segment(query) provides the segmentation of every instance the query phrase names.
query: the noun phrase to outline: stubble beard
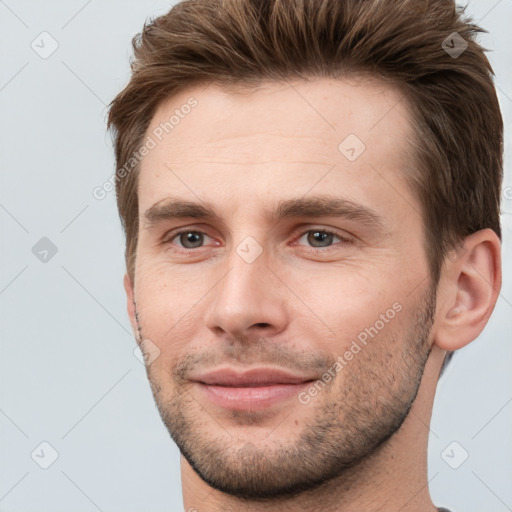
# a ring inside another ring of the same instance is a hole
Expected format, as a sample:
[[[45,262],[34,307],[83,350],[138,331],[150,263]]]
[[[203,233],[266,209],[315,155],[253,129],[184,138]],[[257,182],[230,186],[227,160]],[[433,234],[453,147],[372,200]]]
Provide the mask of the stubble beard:
[[[412,317],[406,332],[387,333],[388,326],[364,347],[327,387],[306,405],[296,402],[302,427],[298,434],[280,437],[279,425],[264,442],[253,442],[254,436],[245,435],[239,424],[256,425],[260,417],[257,413],[239,412],[225,419],[225,429],[198,405],[197,401],[187,390],[183,381],[176,381],[172,392],[165,397],[157,377],[148,366],[147,371],[155,401],[162,420],[186,460],[203,481],[213,488],[243,500],[265,501],[291,497],[318,488],[343,475],[383,446],[404,422],[416,397],[430,349],[428,339],[435,312],[435,292],[431,288]],[[165,377],[171,379],[171,373],[164,372]]]

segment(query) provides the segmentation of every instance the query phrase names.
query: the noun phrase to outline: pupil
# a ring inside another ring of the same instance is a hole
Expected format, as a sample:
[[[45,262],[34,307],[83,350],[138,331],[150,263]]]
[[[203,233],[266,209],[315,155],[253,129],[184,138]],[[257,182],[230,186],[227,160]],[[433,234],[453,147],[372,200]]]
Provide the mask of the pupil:
[[[188,232],[190,233],[185,233],[181,235],[181,240],[180,240],[183,246],[187,248],[194,248],[200,246],[202,241],[202,236],[200,233],[194,232]],[[192,245],[187,245],[187,244],[191,244]]]
[[[328,233],[322,232],[317,232],[319,231],[310,233],[309,240],[310,244],[312,241],[312,245],[315,245],[315,243],[319,242],[321,243],[327,241],[328,243],[332,242],[332,239],[333,235]],[[322,245],[320,246],[324,246],[326,245]]]

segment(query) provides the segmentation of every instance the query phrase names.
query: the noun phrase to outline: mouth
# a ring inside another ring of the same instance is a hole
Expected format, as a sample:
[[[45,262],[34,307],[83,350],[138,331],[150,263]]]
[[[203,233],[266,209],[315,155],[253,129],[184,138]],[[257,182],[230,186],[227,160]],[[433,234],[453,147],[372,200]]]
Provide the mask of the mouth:
[[[251,410],[264,409],[282,402],[296,395],[316,379],[310,375],[299,375],[275,368],[256,368],[243,372],[238,372],[230,368],[215,370],[195,377],[191,379],[198,386],[200,391],[207,400],[223,408],[231,410]]]

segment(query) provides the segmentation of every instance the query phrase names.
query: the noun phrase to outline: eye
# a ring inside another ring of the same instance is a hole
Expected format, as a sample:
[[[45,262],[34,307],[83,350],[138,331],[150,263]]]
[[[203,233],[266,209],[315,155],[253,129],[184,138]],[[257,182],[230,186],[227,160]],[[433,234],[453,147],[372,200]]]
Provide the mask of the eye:
[[[300,241],[305,237],[310,249],[317,249],[328,248],[340,242],[347,244],[353,243],[350,239],[334,231],[327,229],[310,229],[301,233],[301,235],[297,240],[301,246]],[[182,230],[170,233],[163,241],[164,244],[168,244],[175,245],[174,241],[178,239],[178,249],[189,250],[198,249],[204,246],[205,239],[211,238],[203,232],[198,230],[188,229],[182,229]]]
[[[203,245],[205,237],[210,238],[206,234],[200,231],[194,230],[186,229],[174,233],[174,234],[170,237],[163,241],[170,244],[177,238],[179,242],[182,249],[194,249],[199,248]]]
[[[298,240],[299,241],[305,237],[308,244],[312,244],[310,246],[315,249],[320,249],[326,247],[331,247],[333,244],[333,240],[337,239],[342,242],[347,243],[351,243],[351,240],[333,231],[325,229],[311,229],[304,232]]]

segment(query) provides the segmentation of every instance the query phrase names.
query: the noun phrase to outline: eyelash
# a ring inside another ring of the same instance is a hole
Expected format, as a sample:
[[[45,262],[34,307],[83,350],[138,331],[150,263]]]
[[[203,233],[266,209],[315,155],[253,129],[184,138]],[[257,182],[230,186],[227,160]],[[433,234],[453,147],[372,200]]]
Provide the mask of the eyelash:
[[[329,229],[321,228],[311,228],[301,232],[297,239],[298,240],[302,238],[305,235],[312,232],[317,232],[324,233],[328,235],[333,235],[339,239],[344,244],[352,244],[353,240],[343,236],[337,232]],[[182,234],[187,233],[196,233],[208,236],[205,232],[198,230],[187,228],[172,232],[163,240],[164,245],[171,244],[173,240],[174,240]],[[334,246],[334,244],[326,247],[313,247],[307,246],[306,249],[313,252],[320,251],[324,251],[328,250]],[[180,247],[178,249],[182,251],[188,252],[203,248],[204,247],[192,248],[193,249]]]

